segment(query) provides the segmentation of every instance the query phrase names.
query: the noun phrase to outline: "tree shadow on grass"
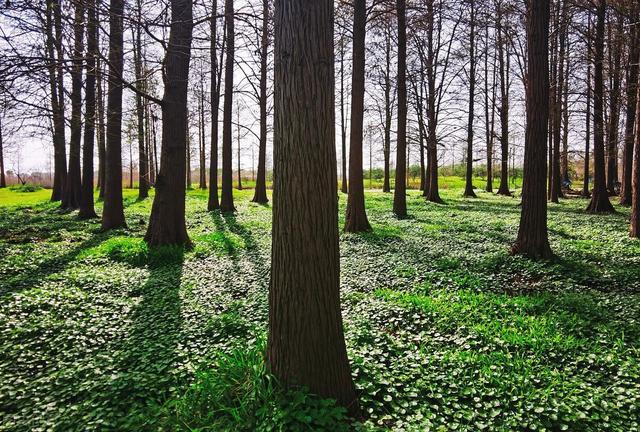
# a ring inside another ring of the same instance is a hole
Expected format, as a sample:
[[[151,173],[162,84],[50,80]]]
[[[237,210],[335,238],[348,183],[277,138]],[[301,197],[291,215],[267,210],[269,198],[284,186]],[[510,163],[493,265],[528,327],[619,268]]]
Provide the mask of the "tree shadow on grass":
[[[92,234],[94,235],[74,246],[68,251],[60,255],[56,255],[42,261],[34,268],[30,267],[21,269],[17,274],[12,275],[7,278],[0,279],[0,296],[10,293],[15,293],[30,289],[38,285],[52,275],[63,272],[84,250],[97,246],[105,240],[110,237],[111,233]]]
[[[149,262],[149,276],[146,283],[130,294],[138,300],[130,315],[131,324],[128,336],[118,349],[119,355],[116,360],[117,377],[109,382],[109,396],[115,407],[117,421],[123,421],[122,428],[140,427],[140,423],[144,423],[151,420],[146,413],[169,398],[173,390],[181,382],[180,357],[177,347],[182,337],[182,327],[183,321],[180,294],[184,260],[184,249],[180,247],[163,247],[154,249]]]

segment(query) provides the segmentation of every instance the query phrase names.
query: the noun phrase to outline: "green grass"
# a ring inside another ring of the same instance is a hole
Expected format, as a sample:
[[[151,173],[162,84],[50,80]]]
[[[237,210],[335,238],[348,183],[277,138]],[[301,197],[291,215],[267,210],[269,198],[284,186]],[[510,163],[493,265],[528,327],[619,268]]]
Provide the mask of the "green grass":
[[[0,188],[0,430],[341,430],[511,430],[633,431],[640,425],[640,242],[627,238],[628,209],[610,216],[585,215],[586,200],[572,199],[549,205],[550,240],[558,259],[537,263],[507,254],[518,228],[519,200],[480,192],[478,199],[462,199],[460,186],[452,177],[450,187],[441,189],[445,205],[426,204],[415,190],[408,195],[409,219],[397,220],[391,213],[392,194],[367,191],[367,209],[374,231],[364,234],[341,234],[341,290],[346,340],[365,419],[349,425],[341,409],[302,390],[284,391],[266,371],[263,357],[267,318],[271,207],[251,204],[252,190],[234,191],[238,214],[206,213],[207,191],[190,190],[187,201],[188,230],[195,247],[149,249],[143,240],[152,200],[138,201],[136,190],[124,190],[128,229],[105,234],[99,231],[99,220],[79,221],[74,213],[60,213],[47,190],[24,193]],[[340,224],[344,222],[346,196],[340,193]]]

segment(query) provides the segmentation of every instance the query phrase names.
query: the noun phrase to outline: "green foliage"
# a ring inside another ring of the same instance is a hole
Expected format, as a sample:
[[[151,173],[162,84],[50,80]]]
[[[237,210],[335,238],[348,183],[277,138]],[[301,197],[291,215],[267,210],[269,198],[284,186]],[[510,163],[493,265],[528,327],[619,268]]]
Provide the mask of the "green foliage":
[[[506,253],[517,232],[519,199],[505,198],[478,191],[479,199],[462,199],[461,178],[442,178],[444,205],[427,204],[416,191],[408,194],[409,219],[397,220],[391,213],[392,194],[367,192],[367,211],[373,230],[364,234],[341,234],[341,292],[346,342],[365,418],[349,426],[341,409],[302,390],[283,390],[266,371],[263,359],[269,277],[271,207],[249,203],[254,191],[234,191],[238,212],[233,216],[206,212],[207,191],[188,191],[187,224],[194,248],[148,248],[143,240],[152,200],[138,201],[136,190],[124,190],[128,230],[100,233],[98,220],[81,221],[72,213],[61,215],[47,190],[28,193],[0,189],[0,430],[329,430],[518,430],[631,431],[640,428],[640,243],[627,237],[627,208],[614,215],[594,216],[584,214],[585,200],[573,199],[549,206],[550,241],[558,259],[535,262]],[[340,194],[340,221],[343,225],[346,196]]]
[[[318,430],[337,431],[348,430],[346,419],[346,409],[335,406],[333,401],[318,398],[303,390],[283,390],[266,369],[264,359],[264,339],[260,339],[251,350],[237,349],[228,355],[222,354],[209,367],[196,371],[194,381],[180,397],[166,402],[161,411],[161,417],[165,419],[164,427],[172,430],[203,431],[207,430],[252,431],[295,431]]]
[[[14,185],[9,187],[10,190],[16,192],[30,193],[39,191],[43,189],[40,185],[28,184],[24,184]]]

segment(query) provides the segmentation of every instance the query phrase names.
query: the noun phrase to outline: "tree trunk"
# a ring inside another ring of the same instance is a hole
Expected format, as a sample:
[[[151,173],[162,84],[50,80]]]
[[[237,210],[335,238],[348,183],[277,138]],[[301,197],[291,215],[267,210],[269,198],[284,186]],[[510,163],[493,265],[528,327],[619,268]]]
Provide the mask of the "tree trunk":
[[[85,124],[83,150],[82,177],[82,185],[79,217],[84,219],[97,217],[94,207],[94,166],[93,162],[94,154],[95,121],[96,113],[96,59],[98,55],[98,14],[95,2],[97,0],[87,0],[87,46],[86,69],[85,100]]]
[[[82,75],[84,48],[84,4],[78,1],[74,8],[75,12],[74,21],[74,41],[73,58],[71,70],[72,85],[71,94],[71,105],[72,109],[70,127],[71,132],[69,150],[69,169],[62,198],[61,205],[62,209],[70,210],[79,209],[81,198],[81,163],[80,159],[82,131],[82,83],[83,79]]]
[[[96,58],[96,80],[97,102],[97,123],[98,131],[97,135],[98,147],[98,175],[99,199],[103,199],[104,196],[106,149],[105,122],[104,117],[104,107],[103,74],[101,58],[98,54]],[[98,10],[98,19],[99,21],[100,0],[97,0],[96,6]],[[99,31],[96,39],[99,52]]]
[[[509,55],[507,42],[504,39],[502,17],[503,12],[501,8],[497,12],[498,16],[496,24],[497,44],[500,79],[501,102],[500,111],[501,133],[500,141],[501,149],[501,176],[499,188],[497,192],[500,195],[511,196],[508,183],[509,133],[509,98],[508,69],[507,64]],[[505,61],[505,52],[507,58]]]
[[[155,171],[153,150],[152,139],[151,113],[149,101],[145,100],[144,99],[145,125],[146,136],[145,140],[147,160],[147,164],[149,172],[149,186],[152,187],[155,185]]]
[[[124,212],[122,190],[122,124],[123,68],[123,24],[124,0],[111,0],[109,10],[110,32],[109,30],[108,81],[106,138],[104,200],[102,219],[102,229],[106,231],[112,229],[126,227]]]
[[[260,85],[260,131],[258,160],[257,175],[254,196],[252,201],[257,203],[264,204],[268,203],[266,191],[266,155],[267,133],[267,79],[268,57],[268,51],[269,41],[268,37],[269,9],[269,4],[268,0],[263,0],[263,13],[261,41],[261,48]]]
[[[210,78],[211,108],[211,128],[210,171],[208,203],[208,211],[213,211],[220,207],[218,195],[218,126],[221,78],[216,54],[217,44],[217,0],[213,0],[212,11],[210,22],[211,33],[210,54],[211,67]],[[224,40],[221,52],[221,65],[224,52]]]
[[[205,143],[205,134],[204,130],[205,126],[204,109],[204,86],[203,79],[201,76],[200,82],[199,105],[199,154],[200,158],[199,167],[199,188],[202,190],[207,189],[206,178],[206,166]]]
[[[384,155],[384,169],[383,192],[391,193],[390,180],[390,165],[391,143],[392,108],[391,93],[391,38],[390,31],[388,28],[385,34],[386,41],[385,46],[385,71],[384,86],[385,102],[384,147],[383,151]]]
[[[553,109],[553,146],[551,188],[550,202],[558,203],[560,197],[563,197],[561,187],[562,183],[561,174],[561,163],[562,115],[564,88],[564,78],[565,74],[564,70],[566,51],[566,37],[565,26],[567,1],[565,0],[557,7],[561,9],[559,13],[556,31],[559,42],[558,55],[557,66],[554,66],[554,77],[552,97]]]
[[[635,146],[633,159],[632,194],[632,211],[630,223],[630,236],[634,238],[640,238],[640,124],[635,129]],[[637,86],[636,105],[636,111],[640,114],[640,86]]]
[[[589,177],[590,179],[590,152],[591,130],[591,109],[592,87],[592,81],[591,70],[592,62],[590,54],[591,52],[591,16],[589,13],[589,18],[587,32],[587,66],[586,79],[587,83],[586,98],[586,122],[584,168],[582,197],[590,197]]]
[[[341,127],[341,189],[342,193],[348,193],[347,172],[346,138],[347,131],[346,124],[345,106],[344,101],[345,96],[344,81],[344,74],[345,37],[343,33],[340,40],[340,105]]]
[[[171,0],[171,23],[168,46],[164,62],[166,73],[162,103],[162,146],[161,163],[155,187],[156,192],[145,240],[151,246],[168,245],[188,245],[190,241],[187,233],[185,219],[185,172],[186,168],[185,157],[187,145],[187,98],[193,24],[192,9],[192,0]]]
[[[365,50],[366,28],[366,0],[355,0],[354,7],[352,68],[352,91],[350,137],[349,162],[349,191],[347,203],[344,232],[363,232],[372,230],[366,215],[363,179],[363,132],[364,110],[365,78]]]
[[[406,176],[407,120],[407,108],[406,65],[407,56],[406,41],[406,4],[405,0],[396,0],[397,21],[398,29],[398,58],[397,65],[398,83],[397,81],[398,101],[397,140],[396,173],[395,182],[393,208],[393,212],[397,217],[402,218],[407,217],[406,192]]]
[[[148,157],[146,153],[145,141],[144,118],[144,109],[142,97],[140,93],[136,93],[137,134],[138,143],[139,165],[139,174],[138,199],[142,200],[147,198],[150,185],[148,162]],[[136,25],[134,33],[134,56],[135,70],[136,88],[141,91],[146,90],[146,86],[144,84],[142,58],[142,44],[141,25]],[[140,22],[142,18],[142,7],[141,0],[136,0],[136,9],[137,18]]]
[[[237,114],[237,164],[238,186],[238,190],[243,190],[241,174],[241,140],[240,117],[240,105],[237,105],[236,116]]]
[[[5,174],[4,159],[3,144],[2,121],[2,117],[0,113],[0,188],[4,188],[7,186],[6,181]]]
[[[350,415],[357,416],[359,411],[345,346],[341,314],[339,286],[339,252],[335,134],[333,23],[333,0],[275,0],[275,72],[274,169],[272,269],[269,296],[269,332],[267,358],[268,368],[284,386],[303,386],[321,397],[335,399],[339,405],[347,407]]]
[[[603,121],[604,109],[604,79],[603,74],[604,52],[605,29],[606,13],[607,5],[606,0],[600,0],[597,7],[597,16],[595,46],[595,53],[594,90],[593,94],[594,104],[593,112],[594,116],[594,186],[591,200],[586,210],[591,213],[611,213],[615,211],[610,201],[606,186],[605,169],[604,120]]]
[[[638,24],[630,29],[630,42],[626,86],[627,100],[626,113],[625,136],[623,158],[623,173],[620,205],[629,206],[632,204],[632,180],[634,149],[634,126],[638,115],[636,107],[637,103],[637,87],[639,75],[640,47],[640,30]],[[637,23],[640,18],[637,4],[631,15],[631,21]]]
[[[46,37],[47,55],[49,59],[49,75],[53,121],[54,170],[54,177],[51,201],[60,201],[64,193],[67,175],[65,121],[63,71],[62,64],[64,60],[62,48],[62,24],[60,0],[54,0],[47,2],[46,17]]]
[[[436,91],[435,52],[433,36],[434,34],[434,0],[427,0],[426,8],[427,30],[427,65],[426,63],[428,92],[427,91],[428,115],[428,133],[427,137],[428,167],[428,184],[426,185],[424,195],[428,201],[439,203],[443,202],[439,195],[438,174],[437,139]]]
[[[610,111],[608,127],[607,152],[607,190],[610,196],[617,195],[616,191],[618,182],[618,136],[619,130],[620,108],[621,78],[621,58],[623,51],[622,43],[623,39],[624,23],[622,14],[618,12],[617,24],[614,31],[614,36],[615,40],[610,40],[611,45],[610,52],[613,57],[612,63],[613,69],[610,73],[612,85],[609,94],[610,99],[609,104]]]
[[[475,100],[476,69],[475,46],[475,2],[472,0],[470,2],[470,19],[469,23],[470,27],[470,49],[469,92],[469,107],[467,131],[467,149],[466,172],[466,181],[464,195],[466,197],[476,197],[473,187],[473,145],[474,133],[473,128]]]
[[[567,45],[565,59],[565,64],[563,80],[562,125],[562,143],[561,166],[561,181],[568,184],[570,182],[569,173],[569,92],[570,70],[570,63],[571,59],[569,41],[569,27],[572,25],[571,20],[571,15],[565,12],[564,35]],[[564,194],[561,188],[561,193]]]
[[[489,28],[488,24],[485,28],[485,37],[486,49],[484,65],[485,97],[485,125],[486,145],[487,181],[485,191],[492,193],[493,191],[493,151],[494,129],[495,101],[495,55],[494,57],[493,72],[492,70],[493,80],[491,88],[493,93],[491,101],[491,116],[489,110],[489,83],[488,70],[489,48]]]
[[[226,49],[225,72],[225,89],[223,107],[222,168],[222,190],[221,203],[220,207],[222,212],[231,212],[235,211],[232,186],[232,120],[233,98],[234,62],[235,36],[234,33],[234,9],[233,0],[225,0]]]
[[[191,172],[191,146],[190,123],[190,118],[189,113],[187,107],[187,114],[186,112],[187,117],[186,128],[186,159],[185,163],[186,165],[185,169],[186,189],[192,189]],[[164,118],[163,120],[163,128],[164,126]],[[164,137],[163,139],[163,145],[164,143]]]
[[[533,258],[549,258],[553,255],[548,241],[547,220],[546,177],[546,141],[548,130],[549,106],[549,63],[548,50],[550,7],[549,0],[539,0],[533,5],[529,2],[527,24],[528,70],[526,93],[527,120],[525,140],[525,151],[521,217],[517,239],[511,250],[512,254],[520,254]]]

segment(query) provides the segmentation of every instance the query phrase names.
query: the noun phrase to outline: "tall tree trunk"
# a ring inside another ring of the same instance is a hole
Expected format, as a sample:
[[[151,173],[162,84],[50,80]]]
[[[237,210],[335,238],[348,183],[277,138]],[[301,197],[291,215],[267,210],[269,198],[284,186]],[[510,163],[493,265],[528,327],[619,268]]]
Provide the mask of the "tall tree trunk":
[[[500,139],[501,151],[501,176],[499,188],[497,192],[500,195],[511,196],[508,183],[509,133],[509,102],[508,63],[509,54],[508,49],[508,42],[504,40],[505,37],[503,27],[503,9],[500,7],[497,13],[496,31],[500,81],[501,104],[500,109],[501,135]]]
[[[511,250],[512,254],[520,254],[533,258],[549,258],[553,255],[548,241],[547,220],[546,177],[546,141],[548,130],[549,106],[549,59],[548,55],[550,6],[548,0],[537,0],[535,6],[528,2],[527,19],[528,70],[526,93],[526,108],[527,114],[521,217],[517,239]]]
[[[149,103],[147,100],[144,100],[145,126],[145,140],[147,160],[147,164],[149,172],[149,186],[152,187],[155,185],[155,171],[153,149],[152,140],[151,113]]]
[[[266,191],[266,155],[267,133],[267,85],[268,51],[269,41],[268,37],[269,9],[269,4],[268,0],[263,0],[263,13],[261,41],[261,48],[260,85],[260,98],[259,102],[260,108],[260,130],[258,160],[257,175],[255,188],[253,202],[264,204],[268,202]]]
[[[610,111],[608,127],[607,150],[607,189],[610,196],[617,195],[616,191],[618,182],[618,136],[619,130],[620,108],[621,78],[621,58],[623,50],[622,46],[624,27],[623,15],[618,12],[617,22],[614,33],[615,40],[610,41],[612,46],[610,50],[613,60],[613,70],[610,72],[612,85],[609,94],[610,99],[609,104]]]
[[[225,72],[225,89],[223,107],[222,167],[222,188],[221,203],[220,207],[222,212],[231,212],[235,211],[232,186],[232,126],[233,92],[235,42],[234,19],[235,21],[233,0],[225,0],[226,49]]]
[[[586,210],[591,213],[610,213],[615,211],[610,201],[606,186],[605,169],[604,120],[603,121],[604,109],[604,78],[603,73],[605,29],[606,14],[607,4],[606,0],[599,0],[597,7],[597,16],[595,42],[595,55],[594,62],[595,66],[594,77],[594,89],[593,93],[594,105],[593,111],[594,117],[594,185],[591,200]]]
[[[99,199],[103,199],[104,195],[106,151],[106,131],[104,115],[104,86],[102,64],[100,54],[96,58],[96,80],[97,102],[97,123],[98,131],[97,135],[98,151],[98,175]],[[100,0],[97,0],[96,5],[98,12],[98,18],[99,20]],[[99,31],[98,34],[96,41],[99,41]],[[98,52],[99,50],[99,43],[97,42]]]
[[[489,26],[485,25],[485,37],[486,51],[484,59],[485,104],[485,125],[486,145],[487,181],[485,191],[492,193],[493,191],[493,153],[494,131],[495,99],[495,54],[494,57],[493,72],[492,70],[493,79],[491,87],[493,94],[491,101],[491,116],[490,113],[489,86],[488,62],[489,56]]]
[[[241,161],[241,141],[240,118],[240,107],[241,106],[237,105],[236,116],[237,114],[237,164],[238,186],[238,190],[243,190],[242,182]]]
[[[191,173],[191,146],[190,123],[190,118],[189,113],[187,108],[186,139],[186,165],[185,170],[186,186],[187,190],[192,188]],[[164,120],[163,125],[164,127]]]
[[[630,236],[634,238],[640,238],[640,125],[637,125],[635,129],[635,146],[633,159],[632,194],[632,212],[630,222]],[[640,85],[637,86],[636,105],[636,111],[640,114]],[[636,40],[636,43],[640,43],[640,40]],[[640,32],[637,33],[640,37]]]
[[[3,141],[2,120],[2,116],[0,112],[0,188],[4,188],[7,186],[6,181],[5,175],[4,158]]]
[[[51,201],[60,201],[64,194],[67,175],[66,144],[64,90],[64,78],[63,71],[64,55],[62,47],[63,30],[62,25],[62,17],[60,0],[53,0],[47,3],[47,14],[46,18],[47,36],[47,49],[50,62],[49,71],[52,109],[53,113],[54,172],[54,178]]]
[[[388,27],[385,33],[385,67],[384,88],[385,102],[384,147],[383,151],[384,155],[384,170],[383,191],[388,193],[391,191],[390,182],[390,166],[391,144],[392,107],[391,94],[391,37],[390,30]]]
[[[469,107],[467,131],[466,180],[464,195],[466,197],[476,197],[473,187],[473,145],[474,133],[473,128],[475,100],[476,69],[475,46],[475,1],[471,0],[469,5],[470,9],[470,19],[469,23],[470,27],[469,41],[470,57],[469,84]]]
[[[106,137],[104,200],[102,219],[102,230],[108,230],[116,228],[126,227],[124,212],[122,189],[122,119],[123,73],[123,24],[124,0],[110,0],[109,17],[110,24],[108,66],[109,64]]]
[[[216,52],[217,46],[217,0],[213,0],[212,7],[212,12],[210,22],[211,35],[210,50],[210,60],[211,64],[210,81],[211,105],[211,116],[210,171],[208,203],[207,207],[209,212],[220,208],[218,194],[218,126],[221,79],[221,73],[219,69],[219,64],[221,65],[224,52],[224,40],[221,52],[221,60],[218,64]]]
[[[98,55],[98,14],[95,2],[97,0],[87,0],[87,46],[86,69],[85,100],[85,124],[83,148],[82,179],[82,185],[79,218],[97,218],[94,207],[94,166],[93,162],[94,154],[94,147],[96,108],[96,59]]]
[[[140,93],[136,93],[137,134],[139,162],[139,173],[138,200],[147,199],[150,185],[148,162],[148,157],[146,153],[145,141],[144,118],[144,107],[142,97]],[[142,42],[141,25],[136,25],[134,32],[134,56],[135,70],[136,88],[141,91],[146,90],[143,74],[142,47]],[[142,7],[141,0],[136,0],[136,12],[138,21],[142,20]]]
[[[346,122],[345,105],[344,101],[345,97],[344,80],[344,72],[345,64],[344,66],[345,44],[345,36],[341,34],[340,45],[340,105],[341,127],[341,189],[342,193],[348,193],[347,172],[347,161],[346,138],[347,131]]]
[[[584,166],[583,185],[582,196],[586,197],[590,197],[590,189],[589,185],[590,175],[590,152],[591,130],[591,109],[592,87],[592,75],[591,71],[592,67],[591,52],[591,16],[589,13],[589,17],[586,40],[587,38],[587,66],[586,79],[587,83],[586,96],[586,122],[585,145]]]
[[[165,69],[164,93],[162,101],[162,145],[161,164],[155,187],[156,191],[145,239],[149,245],[188,245],[190,241],[187,233],[185,219],[185,174],[186,167],[185,158],[187,143],[187,96],[193,25],[192,0],[171,0],[171,23],[168,47],[164,61]]]
[[[70,127],[71,131],[69,151],[69,169],[62,198],[61,209],[73,210],[79,208],[81,199],[81,163],[80,159],[82,132],[82,77],[84,46],[84,4],[81,2],[77,2],[74,8],[74,40],[73,59],[71,71],[72,84],[71,95],[71,102],[72,110]]]
[[[436,93],[435,50],[433,37],[434,33],[434,23],[435,19],[434,10],[434,0],[427,0],[426,8],[427,30],[427,65],[426,63],[428,92],[427,91],[428,128],[427,141],[428,163],[428,183],[425,188],[424,195],[428,201],[439,203],[443,202],[439,195],[438,177],[437,132]]]
[[[620,204],[629,207],[632,203],[632,179],[634,150],[634,126],[637,120],[638,113],[636,108],[637,102],[637,90],[639,74],[640,50],[640,44],[637,39],[640,39],[640,29],[637,23],[640,19],[639,12],[637,3],[631,14],[631,20],[637,24],[630,29],[630,41],[626,85],[627,102],[626,111],[625,136],[623,158],[623,171],[622,186]]]
[[[393,212],[397,217],[402,218],[407,217],[406,192],[406,180],[407,176],[406,172],[407,126],[407,108],[406,65],[407,56],[406,37],[406,0],[396,0],[396,5],[398,32],[398,58],[397,65],[398,83],[397,81],[398,101],[397,140],[396,171],[393,208]]]
[[[562,183],[569,184],[570,180],[569,173],[569,101],[570,60],[571,60],[570,52],[571,48],[567,44],[565,60],[565,67],[563,81],[563,91],[562,128],[563,129],[562,136],[561,174]],[[564,37],[569,45],[569,27],[571,24],[571,14],[567,12],[565,19],[569,21],[565,23],[565,33]]]
[[[205,128],[204,105],[204,92],[203,81],[201,80],[200,102],[199,109],[199,120],[200,125],[199,130],[199,147],[200,163],[199,170],[200,174],[199,179],[199,186],[201,190],[207,189],[206,174],[206,161],[205,138]]]
[[[355,0],[354,5],[353,32],[352,77],[352,90],[349,161],[349,185],[344,232],[362,232],[372,230],[366,215],[363,179],[363,132],[364,110],[365,78],[365,50],[367,7],[366,0]]]
[[[275,68],[274,169],[272,269],[269,296],[269,330],[267,360],[269,369],[281,383],[287,386],[303,386],[321,397],[334,399],[354,416],[360,414],[345,347],[340,305],[339,282],[340,277],[335,139],[333,20],[333,0],[275,0]]]
[[[552,97],[553,109],[553,148],[551,186],[551,192],[550,201],[557,204],[562,196],[561,161],[562,115],[564,88],[564,68],[566,52],[566,37],[565,26],[567,1],[565,0],[557,6],[560,10],[556,30],[559,42],[557,66],[554,66],[554,77]]]

